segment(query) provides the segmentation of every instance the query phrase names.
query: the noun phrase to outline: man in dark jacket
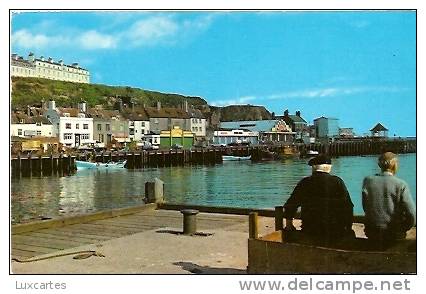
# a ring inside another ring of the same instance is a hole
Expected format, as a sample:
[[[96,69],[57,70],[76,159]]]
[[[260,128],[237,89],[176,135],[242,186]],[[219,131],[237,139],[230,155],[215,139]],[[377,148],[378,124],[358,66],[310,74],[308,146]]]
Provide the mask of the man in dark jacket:
[[[331,167],[331,159],[327,156],[323,155],[319,155],[311,160],[307,163],[312,167],[312,175],[304,178],[298,183],[290,197],[286,202],[284,206],[284,213],[286,220],[286,226],[285,230],[290,231],[295,230],[293,224],[293,218],[298,208],[301,208],[302,231],[304,235],[309,237],[313,241],[325,245],[332,245],[347,237],[354,237],[354,232],[352,231],[353,209],[353,205],[346,187],[342,179],[334,175],[330,175]]]

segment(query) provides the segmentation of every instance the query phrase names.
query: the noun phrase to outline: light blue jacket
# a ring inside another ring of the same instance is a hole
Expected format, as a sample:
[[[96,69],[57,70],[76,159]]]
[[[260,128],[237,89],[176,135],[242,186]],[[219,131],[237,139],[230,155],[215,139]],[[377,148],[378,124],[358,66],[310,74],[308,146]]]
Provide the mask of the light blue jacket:
[[[416,212],[414,203],[409,190],[407,183],[388,172],[366,177],[363,182],[362,195],[362,203],[366,218],[366,228],[370,227],[376,229],[406,231],[414,225]]]

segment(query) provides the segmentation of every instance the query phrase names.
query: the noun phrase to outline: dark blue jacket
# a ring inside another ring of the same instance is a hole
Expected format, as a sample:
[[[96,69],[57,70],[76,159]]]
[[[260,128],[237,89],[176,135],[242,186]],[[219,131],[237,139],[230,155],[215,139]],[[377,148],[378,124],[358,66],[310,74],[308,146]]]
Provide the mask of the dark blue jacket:
[[[342,237],[352,231],[353,211],[353,205],[346,187],[342,179],[336,176],[323,172],[314,172],[311,176],[303,178],[297,185],[290,197],[286,202],[284,206],[284,213],[286,218],[293,218],[298,208],[301,206],[302,231],[311,235],[322,237],[326,239]]]

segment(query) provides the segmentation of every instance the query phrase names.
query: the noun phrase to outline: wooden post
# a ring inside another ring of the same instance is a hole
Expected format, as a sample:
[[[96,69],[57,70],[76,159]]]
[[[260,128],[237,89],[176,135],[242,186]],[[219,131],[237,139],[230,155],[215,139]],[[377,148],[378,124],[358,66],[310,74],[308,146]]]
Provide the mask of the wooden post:
[[[32,155],[30,155],[28,156],[29,164],[29,174],[31,178],[32,175]]]
[[[165,167],[166,165],[166,154],[164,150],[162,153],[162,166]],[[170,154],[170,149],[169,152]]]
[[[256,212],[250,212],[249,217],[249,238],[252,239],[257,239],[258,237],[258,213]]]
[[[135,169],[135,152],[132,152],[132,168]]]
[[[275,231],[278,231],[283,230],[283,221],[284,215],[283,210],[283,206],[275,206]]]
[[[20,152],[18,155],[18,171],[19,179],[22,175],[22,162]]]
[[[42,160],[43,162],[42,155],[40,155],[39,158],[39,168],[40,176],[43,176],[43,165]]]

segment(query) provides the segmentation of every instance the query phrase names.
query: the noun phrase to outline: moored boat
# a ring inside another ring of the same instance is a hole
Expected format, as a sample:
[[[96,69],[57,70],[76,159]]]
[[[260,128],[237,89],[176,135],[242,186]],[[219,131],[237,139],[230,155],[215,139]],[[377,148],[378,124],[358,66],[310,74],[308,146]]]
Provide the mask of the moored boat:
[[[222,155],[222,160],[225,161],[236,161],[249,160],[251,159],[251,155],[249,156],[234,156],[226,155]]]
[[[82,161],[76,160],[76,164],[77,170],[88,169],[109,169],[124,168],[126,163],[126,161],[118,162],[112,162],[106,163],[94,162]]]

